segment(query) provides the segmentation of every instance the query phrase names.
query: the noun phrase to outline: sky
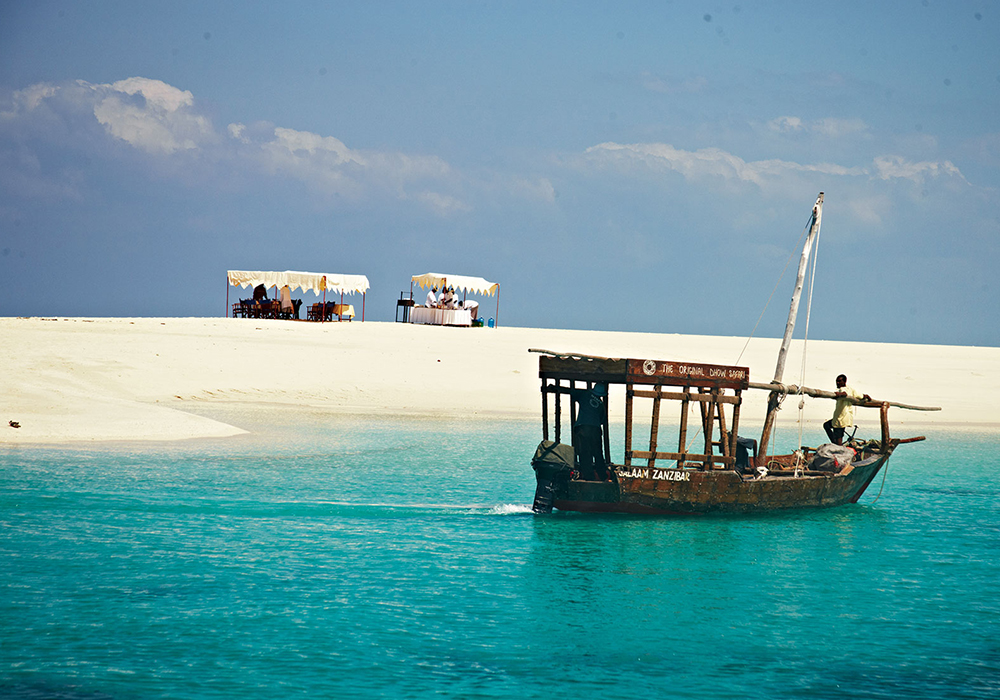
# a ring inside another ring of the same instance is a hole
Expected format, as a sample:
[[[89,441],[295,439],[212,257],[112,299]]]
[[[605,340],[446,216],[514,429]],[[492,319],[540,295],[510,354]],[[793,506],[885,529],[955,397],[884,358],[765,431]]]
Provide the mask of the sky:
[[[364,299],[366,320],[391,321],[412,275],[433,272],[478,276],[500,283],[499,325],[778,338],[783,332],[803,233],[819,191],[826,193],[808,334],[815,339],[1000,346],[1000,1],[925,0],[886,2],[306,2],[63,2],[0,0],[0,316],[221,316],[247,290],[227,287],[226,270],[293,270],[367,275],[372,287]],[[487,316],[497,315],[495,299],[480,299]]]

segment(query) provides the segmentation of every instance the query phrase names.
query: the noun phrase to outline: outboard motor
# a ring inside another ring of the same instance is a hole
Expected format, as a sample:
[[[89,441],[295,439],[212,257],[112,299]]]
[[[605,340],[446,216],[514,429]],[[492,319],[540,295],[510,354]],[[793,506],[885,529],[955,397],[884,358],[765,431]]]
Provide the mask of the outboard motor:
[[[544,440],[538,446],[532,461],[532,467],[536,474],[537,485],[532,510],[536,513],[552,513],[553,501],[569,480],[574,467],[575,455],[571,445]]]

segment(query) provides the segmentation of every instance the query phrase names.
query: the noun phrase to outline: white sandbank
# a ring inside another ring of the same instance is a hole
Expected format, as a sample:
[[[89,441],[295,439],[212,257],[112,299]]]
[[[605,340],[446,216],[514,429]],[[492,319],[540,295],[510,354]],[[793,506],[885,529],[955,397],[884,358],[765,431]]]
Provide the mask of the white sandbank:
[[[117,440],[169,440],[237,435],[244,430],[206,417],[213,407],[281,405],[359,414],[388,414],[442,417],[538,417],[540,408],[537,358],[528,347],[616,357],[646,358],[750,366],[752,381],[771,381],[779,340],[754,338],[744,352],[745,338],[665,334],[514,328],[447,328],[384,322],[325,323],[215,318],[0,318],[0,443],[19,444]],[[877,399],[943,407],[941,412],[919,413],[892,408],[890,418],[896,435],[915,433],[908,427],[973,425],[1000,428],[1000,348],[821,341],[809,341],[805,385],[832,390],[836,373],[847,373],[851,386]],[[749,391],[744,402],[743,423],[750,435],[758,428],[766,392]],[[830,416],[832,401],[809,398],[804,417],[814,425]],[[799,382],[803,343],[796,341],[786,363],[785,382]],[[621,417],[623,400],[620,388],[610,398],[613,417]],[[797,398],[791,397],[781,419],[793,422],[797,415]],[[877,411],[859,410],[859,423],[877,422]]]

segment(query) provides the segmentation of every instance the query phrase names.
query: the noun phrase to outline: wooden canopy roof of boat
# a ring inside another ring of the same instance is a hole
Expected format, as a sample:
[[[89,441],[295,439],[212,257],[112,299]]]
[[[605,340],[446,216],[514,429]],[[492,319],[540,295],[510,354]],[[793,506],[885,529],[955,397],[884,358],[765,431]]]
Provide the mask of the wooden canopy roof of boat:
[[[834,392],[772,381],[768,383],[751,382],[749,367],[645,359],[613,358],[576,353],[562,353],[541,349],[530,348],[528,352],[539,353],[539,378],[627,384],[654,384],[742,390],[749,388],[793,395],[803,394],[816,398],[837,399]],[[852,403],[877,407],[883,404],[908,410],[925,411],[941,411],[940,407],[919,405],[874,399],[866,402],[855,398]]]
[[[543,378],[628,384],[647,384],[742,390],[749,387],[750,369],[745,367],[646,359],[614,358],[577,354],[565,354],[531,348],[529,351],[539,353],[539,376]]]

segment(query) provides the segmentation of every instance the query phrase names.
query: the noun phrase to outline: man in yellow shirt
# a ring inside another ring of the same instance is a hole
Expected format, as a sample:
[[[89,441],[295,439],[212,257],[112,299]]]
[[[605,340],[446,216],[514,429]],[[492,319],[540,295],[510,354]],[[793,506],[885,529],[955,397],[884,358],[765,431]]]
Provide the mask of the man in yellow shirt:
[[[851,399],[861,399],[865,401],[872,401],[868,394],[860,394],[847,385],[847,376],[842,374],[836,377],[837,392],[835,392],[836,404],[832,419],[825,422],[824,427],[831,442],[841,446],[845,430],[854,425],[854,405]]]

